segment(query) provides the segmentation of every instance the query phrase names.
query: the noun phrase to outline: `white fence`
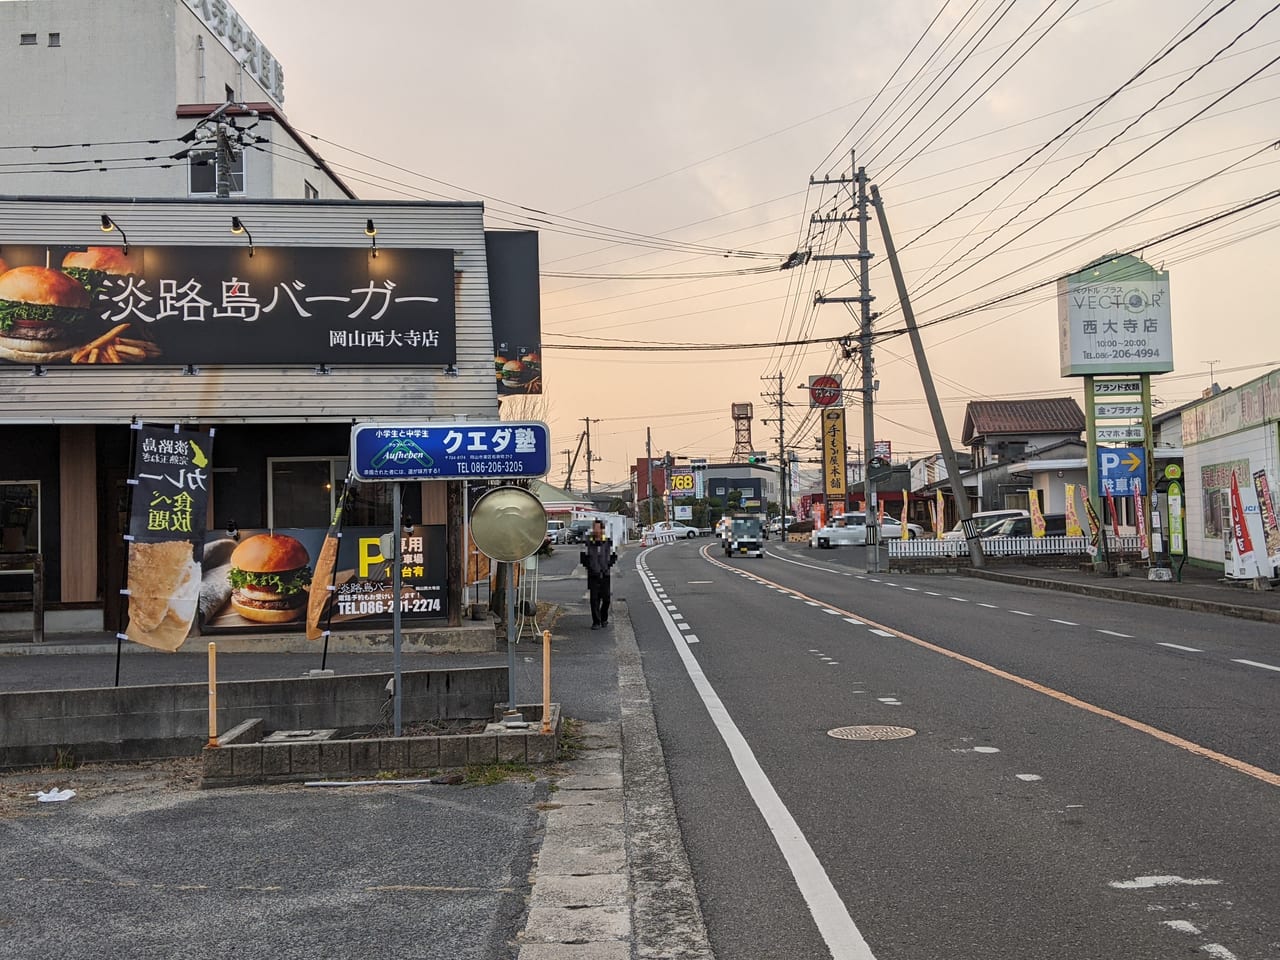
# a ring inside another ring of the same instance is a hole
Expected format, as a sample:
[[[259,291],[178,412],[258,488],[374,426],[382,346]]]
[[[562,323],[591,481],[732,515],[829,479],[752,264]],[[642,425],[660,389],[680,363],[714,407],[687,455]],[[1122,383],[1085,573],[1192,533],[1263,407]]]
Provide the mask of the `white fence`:
[[[1088,541],[1086,537],[1048,536],[1042,538],[1030,537],[989,537],[982,540],[984,555],[991,557],[1064,555],[1086,555]],[[920,559],[968,556],[970,548],[966,540],[915,539],[909,540],[892,539],[883,542],[887,544],[889,559],[912,558]],[[1137,536],[1109,537],[1107,541],[1108,550],[1113,553],[1134,554],[1141,550]]]

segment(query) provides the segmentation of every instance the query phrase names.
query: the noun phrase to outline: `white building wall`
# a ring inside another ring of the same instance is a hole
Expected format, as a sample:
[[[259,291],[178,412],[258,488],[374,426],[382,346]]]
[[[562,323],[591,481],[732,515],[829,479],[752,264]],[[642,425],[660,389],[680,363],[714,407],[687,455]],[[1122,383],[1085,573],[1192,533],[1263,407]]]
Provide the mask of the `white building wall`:
[[[0,195],[70,196],[187,197],[189,190],[189,161],[167,159],[186,145],[175,139],[193,129],[198,118],[177,118],[175,109],[182,104],[222,104],[228,84],[242,102],[270,102],[268,93],[183,0],[6,0],[0,3],[0,88],[4,91],[4,141],[6,145],[99,144],[124,140],[158,140],[162,142],[72,148],[8,155],[6,161],[78,161],[58,167],[35,165],[0,170]],[[246,197],[302,198],[304,179],[316,186],[322,200],[346,197],[329,175],[313,167],[288,132],[268,120],[257,131],[276,142],[246,154]],[[23,33],[36,33],[37,44],[23,47],[18,41]],[[49,33],[58,33],[61,46],[49,47]]]
[[[1206,513],[1212,507],[1207,499],[1221,495],[1206,492],[1205,480],[1214,476],[1213,468],[1226,464],[1239,463],[1244,470],[1240,478],[1241,485],[1252,485],[1252,471],[1266,468],[1273,490],[1280,479],[1280,425],[1275,421],[1204,442],[1187,445],[1184,449],[1185,488],[1187,493],[1186,524],[1188,555],[1194,559],[1221,564],[1224,556],[1224,542],[1221,535],[1208,536],[1205,527]]]
[[[457,377],[446,376],[440,368],[334,365],[329,375],[316,375],[312,366],[210,366],[189,377],[181,366],[131,367],[49,366],[44,376],[34,377],[29,367],[0,363],[0,394],[6,398],[0,423],[127,423],[130,418],[238,423],[336,422],[374,418],[496,418],[498,411],[493,364],[494,354],[481,204],[217,200],[198,201],[38,200],[0,197],[0,244],[102,244],[99,216],[108,213],[137,245],[221,246],[240,241],[229,233],[231,215],[239,216],[252,232],[256,247],[370,246],[364,230],[367,217],[377,223],[379,247],[452,249],[461,277],[457,295]]]

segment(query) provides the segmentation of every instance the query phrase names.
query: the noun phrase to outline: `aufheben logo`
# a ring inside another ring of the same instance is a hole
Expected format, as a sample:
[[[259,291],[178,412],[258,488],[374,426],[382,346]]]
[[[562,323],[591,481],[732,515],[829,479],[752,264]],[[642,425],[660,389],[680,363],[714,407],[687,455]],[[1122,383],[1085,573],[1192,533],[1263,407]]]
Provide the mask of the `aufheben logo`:
[[[374,468],[381,468],[388,464],[405,465],[415,464],[424,468],[431,468],[434,464],[433,458],[414,442],[404,439],[397,439],[385,444],[372,459],[371,464]]]
[[[403,449],[393,449],[387,451],[385,459],[399,462],[414,461],[418,461],[422,459],[422,453]]]

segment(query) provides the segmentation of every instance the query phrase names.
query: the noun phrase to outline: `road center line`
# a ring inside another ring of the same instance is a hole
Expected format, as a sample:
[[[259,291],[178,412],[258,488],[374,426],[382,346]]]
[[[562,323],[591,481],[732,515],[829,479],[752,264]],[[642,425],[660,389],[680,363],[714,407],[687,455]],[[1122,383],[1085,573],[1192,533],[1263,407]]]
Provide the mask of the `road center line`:
[[[1112,721],[1194,755],[1203,757],[1272,786],[1280,788],[1280,773],[1273,772],[1211,749],[1146,723],[1080,699],[1074,696],[915,636],[865,619],[865,624],[887,631],[890,635],[1018,685],[1099,717]],[[1248,661],[1234,661],[1279,672],[1280,667]],[[784,587],[792,597],[800,599],[808,596]],[[704,549],[703,558],[714,565],[720,563],[708,555]],[[850,611],[842,611],[851,617],[856,616]]]
[[[1050,618],[1050,622],[1057,623],[1062,625],[1075,626],[1080,624],[1075,622],[1063,620],[1062,619]]]
[[[1232,662],[1278,672],[1280,672],[1280,666],[1276,666],[1259,662],[1241,659],[1235,659]]]
[[[1129,639],[1134,638],[1130,635],[1119,632],[1099,628],[1096,632],[1116,637]]]
[[[710,718],[726,745],[742,779],[775,839],[809,908],[811,914],[834,960],[875,960],[874,955],[849,913],[816,854],[805,838],[800,827],[775,790],[747,742],[667,613],[659,603],[651,585],[646,584],[646,589],[694,686],[701,698]],[[637,560],[644,557],[649,551],[645,550]]]
[[[1168,642],[1158,642],[1157,645],[1187,652],[1200,653],[1204,651],[1200,649]]]

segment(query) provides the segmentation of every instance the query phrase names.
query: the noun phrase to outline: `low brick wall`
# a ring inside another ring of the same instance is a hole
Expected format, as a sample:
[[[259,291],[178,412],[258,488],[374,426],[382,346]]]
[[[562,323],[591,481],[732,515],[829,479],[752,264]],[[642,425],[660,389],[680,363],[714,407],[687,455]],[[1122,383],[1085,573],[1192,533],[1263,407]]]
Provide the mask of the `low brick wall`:
[[[557,760],[561,725],[560,705],[552,703],[551,733],[541,734],[542,705],[521,705],[520,710],[531,725],[527,728],[473,734],[329,740],[303,743],[261,743],[264,728],[260,720],[249,721],[220,741],[219,747],[203,749],[202,787],[220,787],[261,783],[293,782],[320,779],[372,778],[389,772],[403,778],[418,776],[442,769],[501,763],[540,764]]]
[[[0,767],[47,765],[57,761],[61,750],[76,761],[148,759],[198,755],[208,740],[208,693],[206,683],[70,690],[0,693]],[[268,730],[374,726],[387,700],[388,673],[225,682],[218,685],[218,730],[227,730],[247,720],[259,718]],[[404,671],[402,712],[407,721],[434,719],[487,719],[507,695],[507,668],[499,666],[467,669]]]

